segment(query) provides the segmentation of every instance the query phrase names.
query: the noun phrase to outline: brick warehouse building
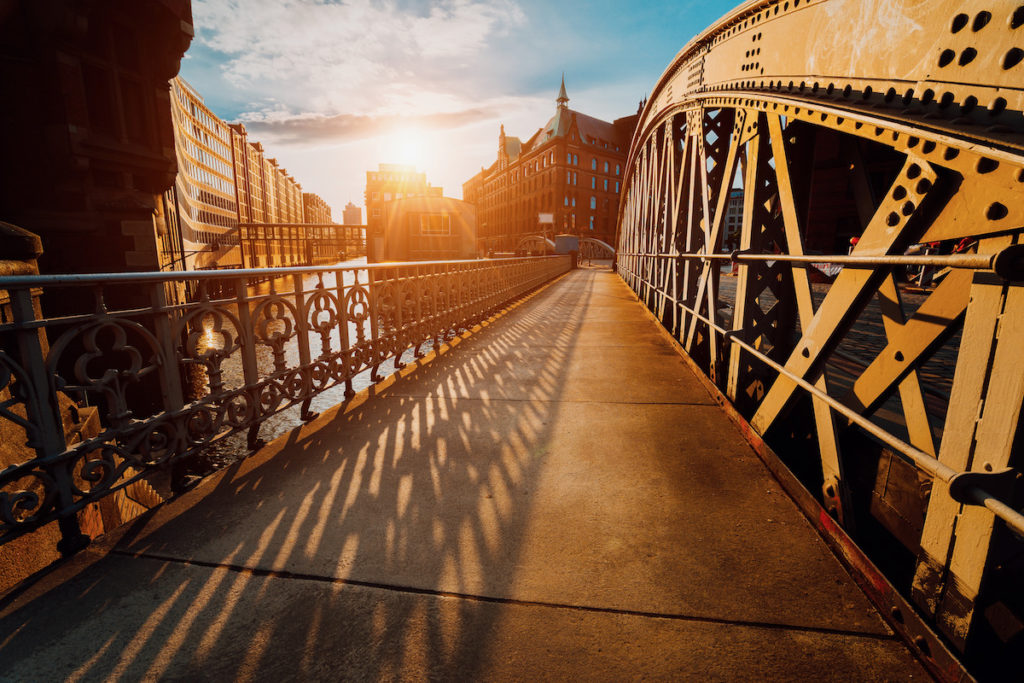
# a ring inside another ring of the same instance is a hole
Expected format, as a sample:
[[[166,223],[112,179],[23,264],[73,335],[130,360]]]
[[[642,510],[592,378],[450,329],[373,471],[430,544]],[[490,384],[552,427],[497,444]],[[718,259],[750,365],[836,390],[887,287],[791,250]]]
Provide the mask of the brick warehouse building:
[[[506,135],[503,125],[500,129],[497,160],[463,184],[463,198],[477,207],[477,229],[480,246],[487,251],[512,251],[523,236],[538,233],[551,226],[540,226],[538,216],[541,212],[554,214],[554,233],[581,234],[613,243],[621,182],[630,142],[637,119],[636,115],[620,118],[610,123],[570,109],[563,77],[554,116],[525,141]]]
[[[443,188],[434,186],[427,182],[425,173],[417,172],[414,166],[409,165],[381,163],[376,171],[368,171],[365,194],[365,204],[367,212],[367,239],[366,244],[368,261],[374,263],[383,259],[385,251],[386,204],[392,200],[413,197],[442,197]]]

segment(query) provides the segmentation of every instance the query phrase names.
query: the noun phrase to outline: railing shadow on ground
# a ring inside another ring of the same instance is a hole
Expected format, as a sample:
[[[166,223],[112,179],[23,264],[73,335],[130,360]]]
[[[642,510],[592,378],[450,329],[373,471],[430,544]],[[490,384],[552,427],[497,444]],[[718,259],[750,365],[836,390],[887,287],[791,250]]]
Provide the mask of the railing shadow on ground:
[[[244,438],[244,448],[254,450],[261,445],[260,428],[295,406],[302,421],[313,420],[312,400],[335,389],[349,397],[362,376],[377,381],[385,363],[412,354],[466,329],[510,301],[569,268],[565,256],[536,259],[400,263],[373,266],[237,270],[228,275],[191,272],[0,277],[0,288],[11,292],[10,317],[0,321],[0,394],[0,417],[22,431],[34,454],[4,455],[10,466],[0,472],[0,545],[57,521],[62,536],[57,548],[65,555],[76,553],[111,524],[95,522],[97,502],[170,473],[170,491],[181,491],[208,468],[196,465],[197,456]],[[42,287],[74,315],[43,316],[31,297]],[[81,416],[73,405],[57,411],[62,392],[98,417],[89,433],[77,429]],[[250,277],[292,279],[287,292],[252,292]],[[181,294],[182,285],[196,297],[171,306],[169,297]],[[82,437],[68,438],[68,424]]]
[[[530,519],[534,484],[542,472],[565,371],[588,303],[577,288],[544,292],[524,304],[519,315],[483,329],[427,362],[349,410],[342,409],[271,444],[263,453],[233,466],[180,500],[141,519],[124,533],[116,547],[52,589],[46,603],[16,605],[0,623],[0,659],[11,661],[4,675],[32,675],[13,660],[46,647],[55,618],[80,637],[81,652],[49,652],[70,663],[65,673],[69,679],[150,678],[167,675],[213,677],[324,676],[322,652],[336,652],[329,660],[350,666],[332,674],[348,677],[400,677],[414,671],[430,676],[472,677],[490,655],[477,637],[494,630],[498,614],[488,603],[505,599],[516,579],[516,557]],[[555,335],[544,361],[527,367],[517,363],[517,347],[533,345],[534,325],[542,319]],[[129,610],[121,597],[142,591],[152,594],[150,610]],[[484,600],[428,600],[423,596],[480,595]],[[550,319],[555,304],[573,304],[561,322]],[[519,380],[519,389],[504,388],[500,378]],[[15,603],[34,597],[27,591]]]

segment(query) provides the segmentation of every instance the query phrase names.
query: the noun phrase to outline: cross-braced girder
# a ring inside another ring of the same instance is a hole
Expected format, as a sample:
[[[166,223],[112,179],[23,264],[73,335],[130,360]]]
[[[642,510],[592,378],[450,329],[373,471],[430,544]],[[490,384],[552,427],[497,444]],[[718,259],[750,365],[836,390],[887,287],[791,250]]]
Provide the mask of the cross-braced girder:
[[[841,525],[864,544],[906,552],[902,589],[968,659],[990,649],[995,633],[1024,635],[1024,602],[1008,592],[1005,571],[1022,568],[1020,491],[995,474],[1019,471],[1024,364],[1017,360],[1024,345],[1024,293],[1021,257],[1024,231],[1024,4],[790,1],[746,3],[686,45],[659,80],[639,120],[624,178],[617,248],[618,271],[729,401],[773,447]]]

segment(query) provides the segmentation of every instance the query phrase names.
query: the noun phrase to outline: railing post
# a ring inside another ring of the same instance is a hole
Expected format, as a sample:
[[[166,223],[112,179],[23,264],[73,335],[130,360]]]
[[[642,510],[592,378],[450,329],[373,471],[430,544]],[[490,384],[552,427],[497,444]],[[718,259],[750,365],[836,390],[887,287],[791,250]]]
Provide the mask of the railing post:
[[[161,282],[152,284],[150,295],[153,317],[154,332],[164,358],[159,368],[163,393],[163,403],[165,411],[172,413],[181,409],[184,404],[183,391],[175,341],[172,336],[171,312],[167,310],[166,283]]]
[[[339,308],[338,315],[339,334],[341,349],[346,350],[351,349],[350,332],[349,328],[351,323],[348,316],[344,278],[346,270],[335,270],[336,288]],[[345,379],[345,398],[352,398],[355,394],[351,377]],[[358,270],[353,270],[353,288],[358,285]],[[350,371],[346,366],[346,376]]]
[[[303,274],[298,273],[293,275],[293,285],[296,307],[296,332],[299,356],[299,371],[302,383],[303,400],[300,410],[300,419],[307,422],[316,418],[317,414],[310,411],[312,394],[311,357],[309,346],[309,330],[307,322],[306,299],[305,301]]]
[[[259,437],[259,430],[261,423],[261,408],[258,388],[259,380],[255,349],[255,331],[251,317],[250,302],[248,291],[248,284],[245,278],[237,278],[235,282],[237,313],[241,329],[239,330],[244,387],[251,403],[253,421],[248,430],[247,439],[247,445],[250,450],[255,450],[261,446],[263,442]]]
[[[163,359],[159,365],[159,369],[164,410],[169,414],[174,414],[184,406],[184,396],[180,373],[176,341],[173,337],[170,313],[167,309],[166,283],[160,282],[151,285],[150,298],[153,315],[154,331]],[[172,490],[180,490],[184,488],[185,475],[184,466],[180,458],[169,462]]]
[[[395,330],[396,334],[403,329],[405,323],[404,308],[404,300],[405,288],[408,283],[408,279],[402,277],[402,270],[396,267],[394,270],[394,289],[396,294],[395,309]]]
[[[26,413],[29,420],[38,430],[30,444],[36,451],[40,459],[50,458],[65,452],[66,443],[53,381],[47,368],[41,332],[33,323],[38,320],[32,300],[31,288],[25,287],[10,290],[12,316],[16,326],[21,364],[30,385],[24,393]],[[70,556],[89,545],[91,539],[81,532],[74,506],[70,465],[66,460],[44,465],[56,488],[56,498],[54,505],[59,514],[58,523],[61,533],[57,548],[63,556]]]
[[[371,373],[371,380],[375,382],[379,380],[378,370],[380,363],[377,357],[380,350],[380,326],[379,322],[380,308],[380,295],[379,291],[382,285],[378,284],[377,273],[383,273],[386,280],[386,271],[367,269],[367,275],[370,304],[370,348],[374,357]]]

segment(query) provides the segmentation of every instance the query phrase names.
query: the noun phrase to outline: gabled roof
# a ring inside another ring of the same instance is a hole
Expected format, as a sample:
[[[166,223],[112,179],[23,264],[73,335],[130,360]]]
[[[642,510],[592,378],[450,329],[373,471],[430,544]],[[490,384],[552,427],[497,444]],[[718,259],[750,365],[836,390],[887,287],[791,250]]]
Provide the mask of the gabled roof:
[[[522,143],[521,153],[524,154],[531,151],[540,145],[544,140],[540,138],[543,129],[537,129],[526,141]]]
[[[621,150],[628,146],[628,140],[623,140],[620,132],[613,123],[607,122],[570,109],[559,109],[543,128],[541,138],[537,142],[542,143],[554,137],[565,137],[569,132],[574,116],[583,143],[589,143],[593,140],[597,140],[618,146]]]
[[[611,123],[577,112],[572,112],[575,114],[578,128],[584,142],[588,143],[595,139],[622,147],[628,147],[629,141],[621,139],[620,131]]]

